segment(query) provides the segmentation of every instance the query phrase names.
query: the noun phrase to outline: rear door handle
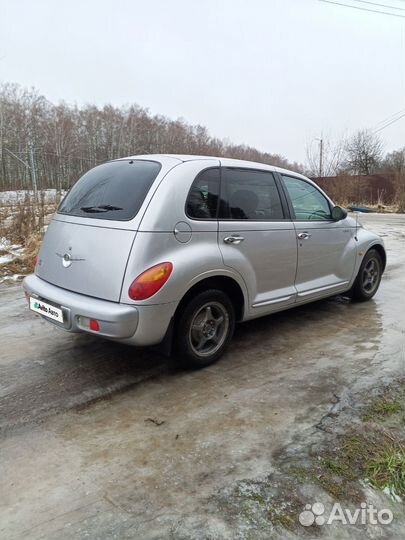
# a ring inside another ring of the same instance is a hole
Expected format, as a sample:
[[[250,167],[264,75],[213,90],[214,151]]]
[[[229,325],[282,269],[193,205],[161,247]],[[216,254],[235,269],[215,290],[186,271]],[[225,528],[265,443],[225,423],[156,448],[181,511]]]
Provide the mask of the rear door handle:
[[[237,235],[233,235],[225,237],[224,236],[223,242],[229,244],[238,244],[244,241],[244,237]]]
[[[311,236],[312,235],[306,232],[302,232],[298,234],[298,238],[301,240],[305,240],[310,238]]]

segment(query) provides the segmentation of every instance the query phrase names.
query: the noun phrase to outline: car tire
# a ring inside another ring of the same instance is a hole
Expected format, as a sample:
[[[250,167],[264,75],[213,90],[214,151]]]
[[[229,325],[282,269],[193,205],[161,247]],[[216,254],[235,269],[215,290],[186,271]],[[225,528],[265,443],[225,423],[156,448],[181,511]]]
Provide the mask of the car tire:
[[[383,261],[378,251],[374,249],[370,249],[364,257],[354,284],[350,292],[350,297],[356,301],[366,301],[371,299],[376,293],[379,287],[383,271]]]
[[[235,326],[235,312],[233,304],[225,293],[216,289],[211,289],[199,293],[189,300],[187,304],[181,307],[175,330],[175,341],[174,346],[177,358],[183,367],[197,369],[205,367],[217,361],[224,353],[230,344]]]

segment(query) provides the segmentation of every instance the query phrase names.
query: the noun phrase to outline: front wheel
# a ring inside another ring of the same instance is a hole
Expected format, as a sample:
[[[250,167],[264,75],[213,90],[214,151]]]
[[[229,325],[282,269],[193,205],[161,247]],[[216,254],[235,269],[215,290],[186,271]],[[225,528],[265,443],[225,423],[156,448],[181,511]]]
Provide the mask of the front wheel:
[[[382,277],[383,269],[383,263],[380,254],[375,249],[371,249],[366,254],[362,262],[354,284],[350,293],[353,300],[362,301],[367,301],[373,297],[377,291]]]
[[[199,368],[207,366],[218,360],[223,355],[231,340],[235,325],[235,316],[233,304],[225,293],[219,290],[211,289],[198,294],[189,301],[181,312],[176,325],[175,340],[175,346],[184,367]]]

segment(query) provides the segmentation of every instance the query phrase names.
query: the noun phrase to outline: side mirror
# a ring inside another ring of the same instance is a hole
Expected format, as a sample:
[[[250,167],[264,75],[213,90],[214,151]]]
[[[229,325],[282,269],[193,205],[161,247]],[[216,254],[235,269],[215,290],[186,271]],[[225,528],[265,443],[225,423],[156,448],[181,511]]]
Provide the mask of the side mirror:
[[[339,206],[334,206],[332,210],[331,216],[334,221],[339,221],[344,219],[348,216],[347,211]]]

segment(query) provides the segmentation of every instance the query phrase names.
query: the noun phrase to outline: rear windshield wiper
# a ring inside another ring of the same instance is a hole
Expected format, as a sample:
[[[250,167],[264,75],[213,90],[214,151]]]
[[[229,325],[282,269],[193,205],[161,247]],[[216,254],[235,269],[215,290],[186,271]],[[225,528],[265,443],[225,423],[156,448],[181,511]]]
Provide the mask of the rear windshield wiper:
[[[89,213],[99,213],[111,211],[116,211],[123,210],[123,208],[111,205],[106,204],[106,205],[93,206],[83,207],[79,208],[83,211]]]

